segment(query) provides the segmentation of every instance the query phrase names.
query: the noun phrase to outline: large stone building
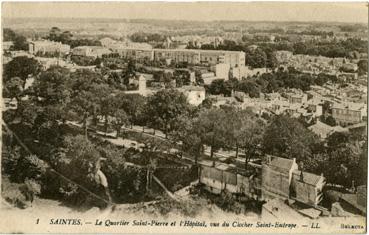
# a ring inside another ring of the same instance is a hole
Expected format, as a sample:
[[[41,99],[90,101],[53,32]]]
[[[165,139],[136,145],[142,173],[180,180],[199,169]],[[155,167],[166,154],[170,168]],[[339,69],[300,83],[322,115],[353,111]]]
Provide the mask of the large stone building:
[[[72,55],[77,56],[82,56],[98,58],[97,57],[101,58],[105,55],[108,55],[112,53],[112,51],[106,48],[97,46],[81,46],[73,48],[72,53]]]
[[[262,165],[262,195],[265,200],[273,199],[275,198],[288,199],[290,194],[290,187],[292,179],[293,172],[298,169],[298,166],[295,159],[288,159],[272,156],[267,156],[267,162]]]
[[[68,54],[70,51],[70,46],[65,44],[60,43],[62,42],[57,42],[45,40],[40,40],[42,41],[33,41],[29,42],[29,53],[32,54],[36,54],[43,53],[41,54],[53,53]]]
[[[366,104],[362,103],[353,103],[349,102],[351,103],[335,103],[332,108],[332,117],[340,124],[344,126],[346,125],[359,123],[363,121],[366,121],[367,117],[367,111]]]
[[[153,61],[169,60],[172,62],[185,62],[191,64],[202,64],[209,65],[224,64],[228,64],[232,67],[242,66],[245,65],[245,53],[241,51],[232,51],[210,50],[204,50],[182,49],[162,49],[122,48],[117,48],[112,50],[120,55],[125,58],[130,58],[138,60],[142,59],[155,60]]]
[[[316,206],[322,201],[323,197],[323,188],[326,183],[325,177],[322,175],[316,175],[311,173],[295,170],[293,173],[291,185],[291,190],[290,194],[291,198],[303,203],[310,205]]]

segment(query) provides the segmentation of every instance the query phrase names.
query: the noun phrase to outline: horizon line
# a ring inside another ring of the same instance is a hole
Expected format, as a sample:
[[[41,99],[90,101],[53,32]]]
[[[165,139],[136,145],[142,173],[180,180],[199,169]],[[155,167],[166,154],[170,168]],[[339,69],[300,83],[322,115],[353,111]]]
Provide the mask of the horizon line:
[[[14,16],[3,16],[0,18],[5,19],[41,19],[45,18],[50,19],[58,19],[65,20],[72,19],[84,19],[107,20],[122,20],[126,21],[135,20],[140,20],[163,21],[175,21],[180,22],[178,21],[193,22],[257,22],[264,23],[262,22],[269,23],[330,23],[353,24],[363,24],[368,26],[368,22],[340,21],[332,21],[328,20],[324,21],[320,20],[312,20],[308,21],[304,20],[257,20],[248,19],[230,20],[225,19],[217,20],[196,20],[180,19],[158,18],[130,18],[108,17],[83,17],[77,16],[79,17],[69,16],[57,17],[35,16],[28,16],[22,17]],[[368,20],[369,22],[369,17]]]

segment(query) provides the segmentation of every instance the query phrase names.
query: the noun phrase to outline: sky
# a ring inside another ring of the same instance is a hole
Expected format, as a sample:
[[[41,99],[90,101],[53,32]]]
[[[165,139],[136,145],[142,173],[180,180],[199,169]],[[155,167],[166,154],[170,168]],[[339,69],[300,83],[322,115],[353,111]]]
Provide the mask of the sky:
[[[2,17],[40,17],[75,18],[111,18],[134,19],[158,19],[181,20],[196,20],[201,21],[224,20],[265,21],[319,21],[364,23],[368,23],[368,8],[365,2],[327,2],[323,3],[315,2],[211,2],[86,2],[82,3],[66,2],[3,2],[2,7]]]

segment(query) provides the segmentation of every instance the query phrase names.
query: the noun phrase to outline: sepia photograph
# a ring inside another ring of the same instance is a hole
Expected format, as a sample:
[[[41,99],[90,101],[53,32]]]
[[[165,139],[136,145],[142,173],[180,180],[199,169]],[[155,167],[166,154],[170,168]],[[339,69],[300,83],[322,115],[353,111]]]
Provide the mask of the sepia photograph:
[[[81,2],[10,2],[2,2],[1,17],[2,84],[1,115],[1,182],[0,233],[162,233],[249,233],[362,234],[367,232],[367,210],[368,142],[367,138],[368,36],[368,2]]]

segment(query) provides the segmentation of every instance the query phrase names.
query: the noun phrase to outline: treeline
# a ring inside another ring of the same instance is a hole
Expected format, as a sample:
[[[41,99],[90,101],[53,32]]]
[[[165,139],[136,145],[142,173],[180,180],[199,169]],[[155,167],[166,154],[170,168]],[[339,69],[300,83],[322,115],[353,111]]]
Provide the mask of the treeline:
[[[153,42],[157,43],[164,42],[166,38],[166,36],[158,33],[152,33],[136,32],[138,33],[134,33],[129,37],[133,42],[146,43]]]
[[[8,28],[4,28],[3,31],[3,42],[10,41],[14,42],[10,49],[11,50],[23,50],[28,51],[28,44],[26,39],[27,38],[22,35],[16,33],[12,30]]]
[[[70,45],[71,47],[72,48],[80,46],[101,46],[101,42],[97,40],[93,40],[85,38],[79,39],[74,38],[72,33],[69,31],[63,31],[57,27],[52,27],[49,32],[49,35],[45,37],[47,39],[52,41],[61,42],[61,43]]]
[[[367,53],[368,49],[368,41],[356,38],[348,38],[347,40],[336,42],[329,43],[323,42],[303,42],[305,43],[300,42],[293,44],[293,53],[298,54],[306,54],[310,55],[319,56],[319,55],[333,58],[338,57],[346,57],[356,59],[361,58],[355,58],[355,54],[352,52]]]
[[[310,90],[310,85],[318,85],[322,86],[329,81],[334,83],[338,83],[336,76],[324,74],[323,73],[316,75],[302,73],[292,68],[290,68],[287,70],[280,69],[276,72],[265,73],[260,75],[255,75],[255,76],[246,78],[240,81],[236,79],[231,79],[226,81],[221,79],[215,80],[208,86],[206,86],[207,90],[210,94],[217,95],[231,96],[232,91],[241,91],[247,94],[252,98],[256,98],[260,97],[260,93],[269,93],[278,92],[285,89],[291,88],[295,88],[304,91]]]

